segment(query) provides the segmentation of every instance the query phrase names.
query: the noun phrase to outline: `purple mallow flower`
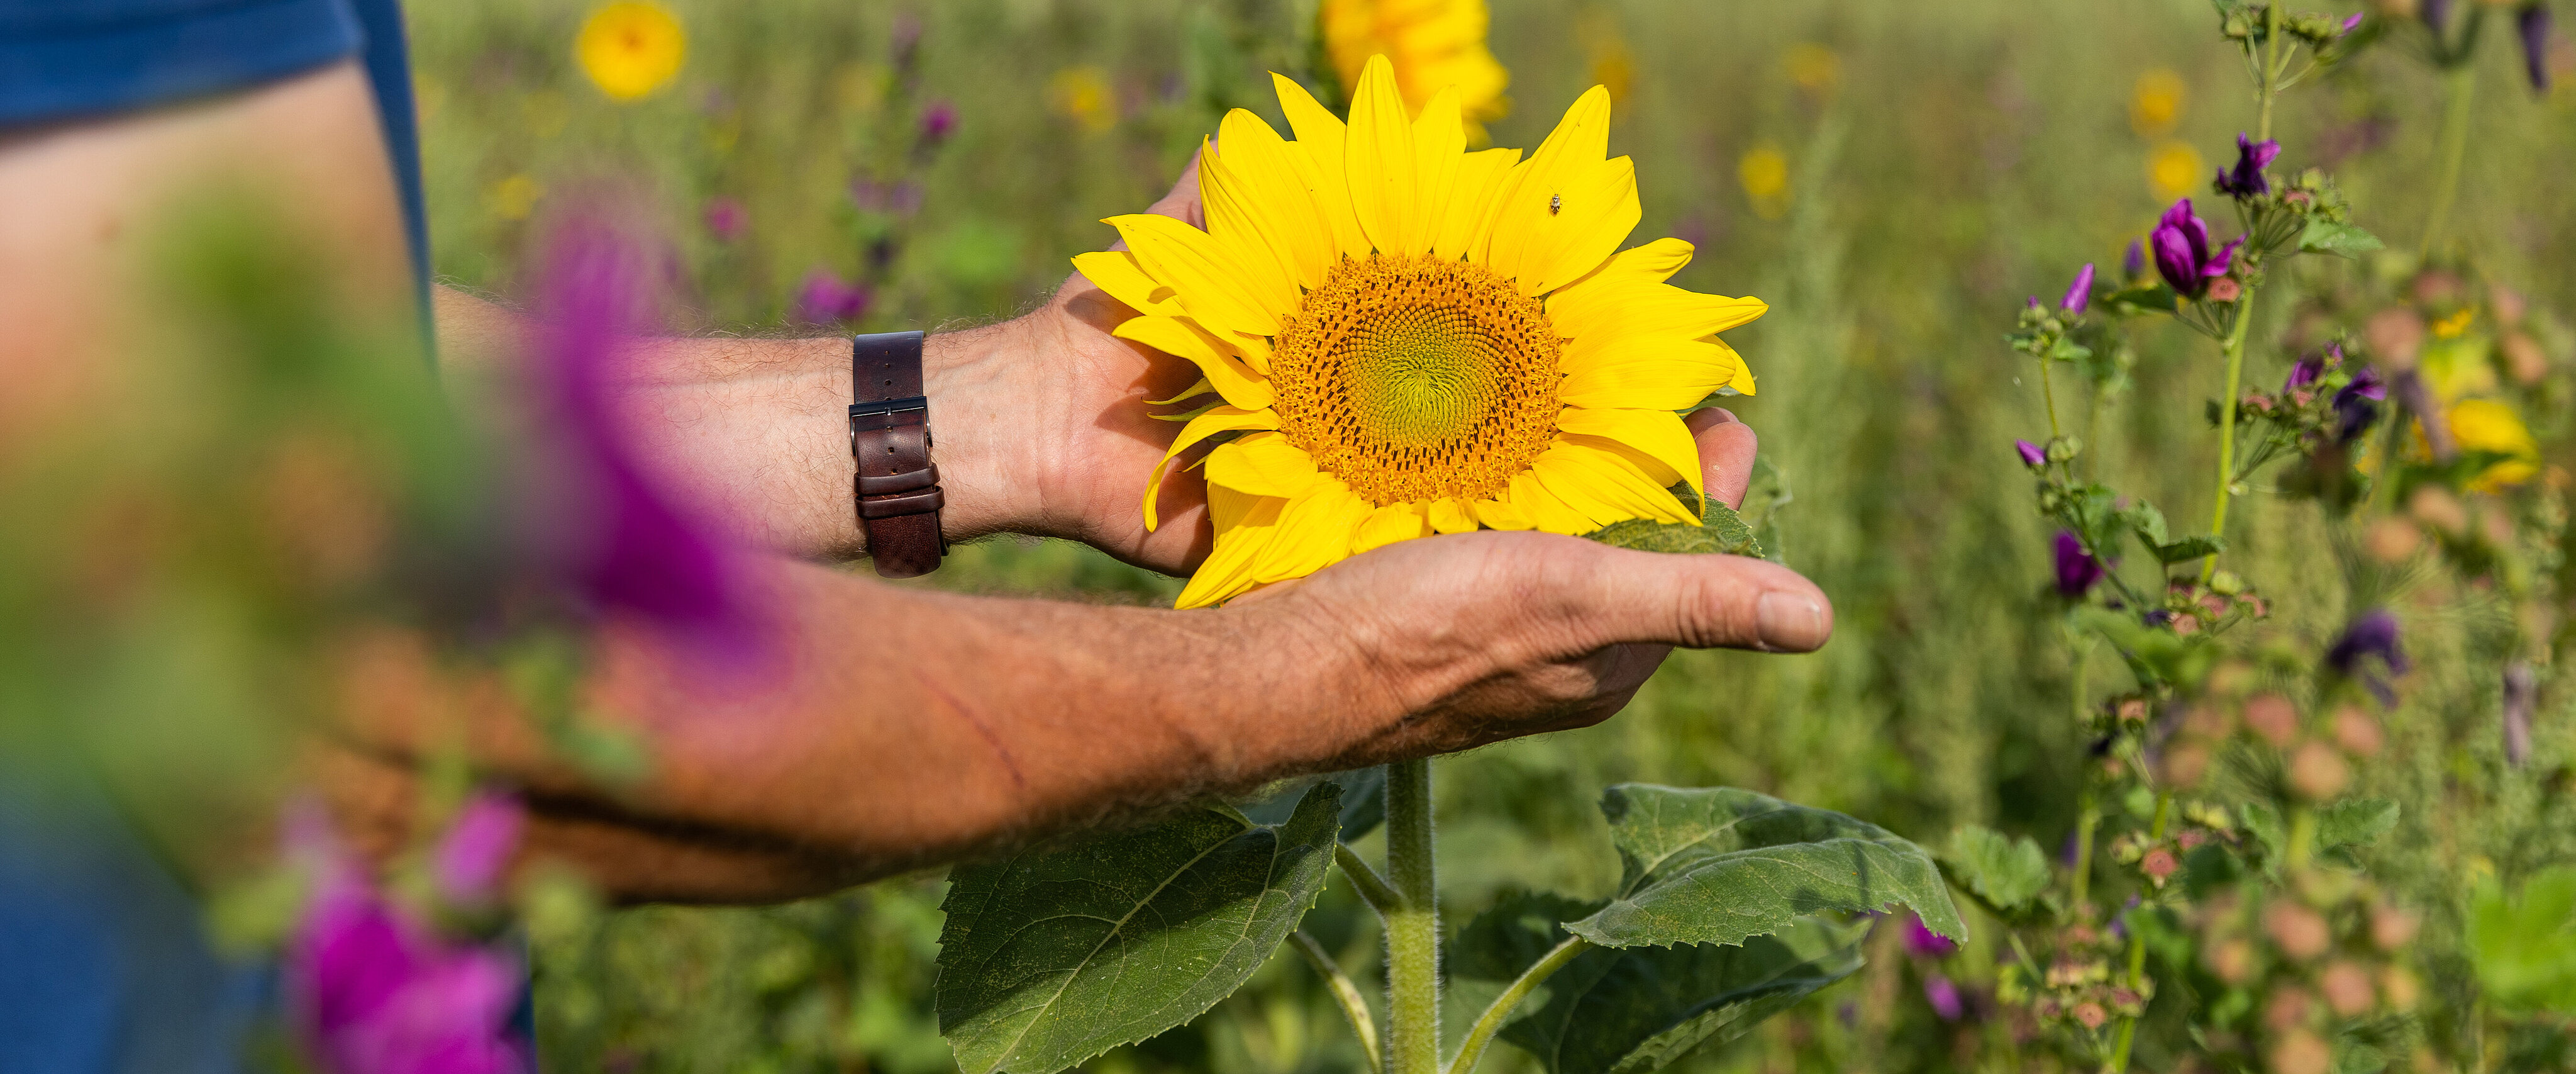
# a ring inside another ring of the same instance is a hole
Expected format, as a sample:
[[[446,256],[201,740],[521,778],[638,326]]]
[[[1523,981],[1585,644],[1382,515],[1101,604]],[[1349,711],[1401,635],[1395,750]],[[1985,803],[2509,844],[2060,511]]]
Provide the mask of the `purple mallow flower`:
[[[846,281],[827,269],[817,268],[808,274],[799,289],[795,316],[800,323],[826,325],[855,320],[863,316],[872,302],[872,294],[864,284]]]
[[[2338,37],[2348,34],[2359,26],[2364,18],[2364,13],[2356,12],[2344,19],[2340,26]]]
[[[2086,263],[2076,275],[2060,302],[2059,307],[2064,312],[2075,315],[2082,315],[2088,309],[2096,274],[2094,263]]]
[[[747,223],[747,212],[741,203],[734,198],[720,196],[710,200],[705,208],[704,221],[709,232],[720,242],[731,243],[740,237]]]
[[[528,1046],[508,1028],[525,980],[516,961],[504,953],[444,943],[374,887],[358,864],[330,837],[326,822],[312,815],[289,820],[295,851],[312,865],[315,890],[288,945],[284,980],[296,1026],[319,1067],[334,1074],[514,1074],[529,1069]]]
[[[2102,579],[2104,572],[2102,564],[2086,551],[2080,538],[2073,531],[2060,530],[2053,540],[2057,592],[2070,599],[2080,598]]]
[[[596,613],[627,615],[684,641],[683,652],[735,661],[759,655],[765,642],[762,619],[751,604],[738,551],[713,527],[706,525],[653,477],[613,400],[631,335],[644,327],[647,261],[634,246],[597,218],[576,218],[554,232],[545,254],[540,308],[544,315],[536,350],[550,379],[574,508],[563,520],[563,580],[576,598]]]
[[[2015,448],[2019,456],[2026,466],[2037,468],[2045,465],[2047,461],[2046,453],[2040,446],[2027,440],[2015,440]]]
[[[919,138],[921,146],[926,149],[936,148],[952,134],[957,122],[957,111],[953,103],[943,100],[931,103],[921,114],[919,124]]]
[[[2517,14],[2517,25],[2528,78],[2536,91],[2546,91],[2549,86],[2549,74],[2547,49],[2552,23],[2551,9],[2544,3],[2527,3]]]
[[[2323,375],[2327,361],[2322,353],[2303,356],[2297,360],[2284,383],[2282,391],[2285,395],[2298,389],[2314,383]]]
[[[2151,237],[2157,268],[2167,284],[2180,296],[2197,299],[2207,292],[2210,281],[2226,275],[2242,238],[2232,240],[2213,255],[2209,252],[2210,237],[2207,226],[2194,212],[2190,200],[2186,197],[2167,210]]]
[[[2143,240],[2133,240],[2128,246],[2123,259],[2123,269],[2125,277],[2133,282],[2143,277],[2146,270],[2146,263]]]
[[[2381,402],[2387,397],[2387,387],[2374,368],[2365,367],[2358,372],[2347,386],[2336,393],[2333,404],[2337,417],[2337,442],[2347,444],[2357,438],[2379,419]]]
[[[497,892],[502,875],[517,848],[524,822],[524,812],[516,800],[504,794],[479,790],[467,800],[433,854],[433,874],[441,896],[453,902],[469,904],[489,902]]]
[[[1925,976],[1923,984],[1925,997],[1935,1014],[1945,1022],[1957,1022],[1966,1015],[1965,997],[1957,985],[1944,975],[1933,973]]]
[[[2240,155],[2233,169],[2223,169],[2217,174],[2216,187],[2222,193],[2239,199],[2268,194],[2271,188],[2264,171],[2277,157],[2280,151],[2278,141],[2269,139],[2256,144],[2241,132],[2237,137]]]
[[[2400,643],[2400,628],[2394,616],[2384,609],[2373,609],[2353,621],[2328,651],[2325,662],[2338,673],[2359,679],[2385,706],[2393,706],[2397,698],[2386,676],[2371,672],[2364,664],[2365,657],[2377,656],[2389,676],[2405,675],[2410,665]]]

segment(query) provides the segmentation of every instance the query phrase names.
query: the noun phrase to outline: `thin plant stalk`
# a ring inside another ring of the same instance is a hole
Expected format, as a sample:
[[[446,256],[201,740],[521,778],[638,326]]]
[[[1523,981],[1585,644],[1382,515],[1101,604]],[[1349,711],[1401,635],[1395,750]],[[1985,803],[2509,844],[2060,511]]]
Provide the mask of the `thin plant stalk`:
[[[1439,1074],[1439,947],[1430,766],[1426,758],[1388,764],[1386,786],[1387,878],[1399,901],[1386,918],[1387,961],[1389,984],[1389,1074]]]
[[[2227,368],[2219,431],[2220,445],[2216,499],[2210,533],[2213,539],[2222,541],[2234,478],[2234,454],[2238,396],[2240,389],[2245,341],[2252,318],[2253,287],[2246,287],[2239,297],[2231,330],[2223,345]],[[2212,552],[2203,562],[2200,579],[2205,585],[2213,575],[2218,553]]]
[[[1374,1021],[1359,988],[1314,938],[1301,929],[1292,933],[1291,942],[1324,981],[1333,998],[1349,1022],[1367,1058],[1371,1074],[1384,1074],[1384,1059]]]
[[[2463,169],[2472,112],[2470,106],[2475,80],[2475,68],[2464,60],[2448,69],[2445,75],[2447,105],[2442,126],[2440,148],[2442,164],[2433,202],[2419,247],[2418,260],[2428,257],[2442,234],[2455,201]]]
[[[1535,987],[1592,946],[1582,938],[1570,936],[1519,976],[1493,1001],[1472,1026],[1448,1068],[1447,1074],[1471,1074],[1483,1051],[1511,1014]]]
[[[2133,994],[2143,982],[2145,955],[2144,936],[2140,929],[2132,925],[2128,930],[2130,935],[2127,953],[2126,986]],[[2126,1072],[2134,1041],[2138,1018],[2124,1015],[2117,1031],[2114,1053],[2109,1069],[2115,1074]],[[2166,831],[2171,811],[2172,797],[2170,790],[2159,789],[2149,842],[2153,844],[2161,841]]]

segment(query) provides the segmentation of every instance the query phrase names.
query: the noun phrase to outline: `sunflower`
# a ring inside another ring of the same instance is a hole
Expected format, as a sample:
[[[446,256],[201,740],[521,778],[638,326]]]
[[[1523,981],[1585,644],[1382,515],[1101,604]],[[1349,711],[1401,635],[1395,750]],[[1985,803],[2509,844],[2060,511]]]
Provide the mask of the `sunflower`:
[[[1145,522],[1157,525],[1154,490],[1181,452],[1225,436],[1203,461],[1217,544],[1179,598],[1180,607],[1207,606],[1398,540],[1485,528],[1583,534],[1632,517],[1695,525],[1699,519],[1670,489],[1701,481],[1695,442],[1678,415],[1722,387],[1749,395],[1755,383],[1737,353],[1712,335],[1762,315],[1764,302],[1691,293],[1663,282],[1689,262],[1691,245],[1671,238],[1614,253],[1641,216],[1631,160],[1605,158],[1609,94],[1595,86],[1527,161],[1514,148],[1467,152],[1458,90],[1438,92],[1417,119],[1409,119],[1390,65],[1380,57],[1365,68],[1347,126],[1290,80],[1273,76],[1297,140],[1286,141],[1250,111],[1232,111],[1200,158],[1206,231],[1158,214],[1109,218],[1131,249],[1082,255],[1075,268],[1137,312],[1115,334],[1192,361],[1206,376],[1181,398],[1213,393],[1222,400],[1193,415],[1146,485]]]
[[[610,98],[621,101],[636,100],[666,85],[677,76],[685,60],[686,36],[675,16],[660,5],[639,0],[618,0],[596,9],[585,21],[575,43],[576,58],[586,74]]]
[[[1319,14],[1324,49],[1344,88],[1359,84],[1364,67],[1377,56],[1392,62],[1396,84],[1406,107],[1419,112],[1442,89],[1456,88],[1464,124],[1471,135],[1481,135],[1481,125],[1505,115],[1510,103],[1503,95],[1509,81],[1508,72],[1486,47],[1489,13],[1483,0],[1324,0]]]

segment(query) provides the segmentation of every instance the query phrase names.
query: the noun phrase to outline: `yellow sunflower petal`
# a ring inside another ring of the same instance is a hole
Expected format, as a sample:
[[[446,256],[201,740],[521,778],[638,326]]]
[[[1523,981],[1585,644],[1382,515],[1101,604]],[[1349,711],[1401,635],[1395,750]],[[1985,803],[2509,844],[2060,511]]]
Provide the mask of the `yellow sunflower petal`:
[[[1381,55],[1368,61],[1352,102],[1346,145],[1346,167],[1351,195],[1359,223],[1376,250],[1388,253],[1405,253],[1405,237],[1415,218],[1418,191],[1416,155],[1411,125],[1390,64]]]
[[[1758,299],[1703,295],[1662,283],[1615,291],[1614,300],[1577,307],[1582,316],[1560,319],[1551,306],[1549,321],[1570,338],[1563,357],[1563,368],[1571,371],[1599,358],[1615,355],[1637,342],[1654,339],[1697,339],[1743,325],[1767,312],[1767,305]]]
[[[1513,504],[1493,500],[1477,501],[1471,506],[1476,519],[1486,526],[1497,530],[1514,531],[1536,529],[1535,524],[1523,509]]]
[[[1456,533],[1473,531],[1478,528],[1474,511],[1466,501],[1455,498],[1444,498],[1430,503],[1428,513],[1429,522],[1435,531],[1441,533]]]
[[[1551,319],[1597,315],[1604,306],[1615,309],[1614,296],[1630,288],[1663,283],[1689,263],[1695,248],[1681,239],[1665,237],[1617,253],[1589,273],[1551,294],[1545,303]]]
[[[1218,337],[1219,342],[1245,361],[1252,369],[1266,377],[1269,375],[1272,350],[1269,338],[1240,332],[1227,332]]]
[[[1256,432],[1219,447],[1208,458],[1206,469],[1208,483],[1255,494],[1291,498],[1304,494],[1318,481],[1320,472],[1307,454],[1276,433]]]
[[[1745,365],[1738,355],[1735,376],[1727,383],[1727,387],[1744,396],[1751,396],[1756,394],[1755,380],[1749,366]]]
[[[1315,482],[1306,493],[1289,502],[1280,515],[1279,534],[1257,560],[1252,572],[1256,581],[1267,582],[1305,576],[1350,556],[1356,529],[1375,508],[1352,493],[1339,481],[1327,477]]]
[[[1521,513],[1529,524],[1527,528],[1569,535],[1580,535],[1601,528],[1589,516],[1571,506],[1541,483],[1534,471],[1525,471],[1512,478],[1503,498],[1504,502]],[[1479,517],[1487,517],[1481,504]]]
[[[1369,551],[1392,543],[1431,535],[1435,531],[1427,516],[1426,505],[1417,503],[1397,503],[1378,508],[1367,516],[1359,526],[1352,542],[1353,554]]]
[[[1466,136],[1460,113],[1460,98],[1454,87],[1439,90],[1414,121],[1412,133],[1416,157],[1417,190],[1415,211],[1402,237],[1403,253],[1418,255],[1431,251],[1445,223],[1450,201],[1458,195],[1457,181],[1465,156]]]
[[[1249,188],[1249,197],[1262,217],[1274,223],[1296,283],[1303,288],[1315,288],[1339,252],[1313,192],[1301,176],[1298,158],[1303,155],[1257,115],[1245,109],[1234,109],[1222,120],[1219,139],[1229,174]]]
[[[1221,396],[1232,405],[1249,410],[1270,407],[1276,398],[1271,385],[1239,358],[1227,352],[1218,339],[1187,319],[1160,317],[1136,317],[1120,323],[1111,333],[1116,337],[1140,343],[1196,364]]]
[[[1569,408],[1560,415],[1558,425],[1564,434],[1601,438],[1629,447],[1662,466],[1669,474],[1650,471],[1648,475],[1668,487],[1676,481],[1685,481],[1696,492],[1702,488],[1702,467],[1695,440],[1680,416],[1667,409],[1601,409]]]
[[[1250,569],[1276,536],[1279,516],[1287,501],[1278,498],[1254,496],[1219,487],[1209,488],[1209,509],[1216,540],[1210,554],[1194,573],[1174,604],[1176,608],[1186,609],[1216,605],[1254,586]]]
[[[1559,441],[1533,461],[1531,471],[1542,486],[1600,526],[1635,517],[1675,523],[1699,523],[1664,486],[1657,484],[1634,463],[1613,452],[1570,441]]]
[[[1555,201],[1541,210],[1547,218],[1535,222],[1516,274],[1525,294],[1543,294],[1592,272],[1612,255],[1642,218],[1632,159],[1622,156],[1575,172]]]
[[[1292,308],[1299,287],[1293,241],[1289,234],[1288,213],[1263,201],[1248,174],[1238,171],[1211,141],[1203,142],[1198,180],[1210,235],[1232,252],[1237,273],[1247,281],[1256,293],[1293,304],[1276,308]]]
[[[1085,253],[1073,258],[1074,268],[1101,290],[1140,313],[1167,316],[1178,316],[1184,313],[1172,288],[1157,282],[1143,269],[1132,252],[1122,250]]]
[[[1717,388],[1732,383],[1743,368],[1732,349],[1717,341],[1649,341],[1632,349],[1629,355],[1597,361],[1569,372],[1559,388],[1559,400],[1567,405],[1586,408],[1682,410],[1696,405]]]
[[[1518,149],[1490,149],[1462,156],[1451,186],[1450,195],[1441,212],[1442,224],[1433,245],[1433,254],[1444,259],[1462,258],[1480,236],[1490,234],[1491,206],[1500,191],[1503,180],[1521,157]]]
[[[1170,405],[1201,395],[1215,393],[1212,382],[1203,376],[1197,382],[1173,396],[1164,400],[1147,400],[1147,405],[1159,406]]]
[[[1249,411],[1227,406],[1220,406],[1186,424],[1149,476],[1142,511],[1149,533],[1159,528],[1157,501],[1164,474],[1172,461],[1184,451],[1219,433],[1244,430],[1275,430],[1278,425],[1277,414],[1268,410]]]
[[[1154,279],[1174,288],[1184,309],[1212,329],[1222,328],[1260,335],[1274,335],[1279,329],[1277,312],[1294,308],[1296,295],[1261,292],[1243,277],[1230,248],[1208,234],[1179,220],[1153,214],[1130,214],[1106,220],[1126,239],[1139,261]]]
[[[1581,96],[1531,158],[1516,167],[1494,209],[1495,222],[1488,250],[1479,260],[1497,272],[1520,281],[1524,294],[1539,294],[1527,273],[1541,266],[1537,262],[1554,249],[1555,221],[1563,220],[1563,213],[1549,214],[1551,199],[1561,199],[1578,180],[1598,169],[1605,161],[1610,111],[1607,89],[1597,86]]]
[[[1274,73],[1274,86],[1284,112],[1297,136],[1295,145],[1301,149],[1308,165],[1300,170],[1331,233],[1336,253],[1356,257],[1365,255],[1370,247],[1353,207],[1345,165],[1346,125],[1291,79]]]

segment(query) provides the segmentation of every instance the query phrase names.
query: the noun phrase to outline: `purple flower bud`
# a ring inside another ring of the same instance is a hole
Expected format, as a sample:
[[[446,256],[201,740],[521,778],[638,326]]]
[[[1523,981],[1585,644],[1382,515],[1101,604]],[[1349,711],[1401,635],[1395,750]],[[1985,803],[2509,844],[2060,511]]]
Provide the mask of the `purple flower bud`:
[[[2404,675],[2411,666],[2401,647],[2399,623],[2386,609],[2373,609],[2352,622],[2325,655],[2327,665],[2340,674],[2358,679],[2387,707],[2396,703],[2395,692],[2386,677],[2372,672],[2362,664],[2366,657],[2377,656],[2389,676]]]
[[[919,139],[923,149],[932,149],[938,147],[952,134],[957,122],[957,110],[952,103],[942,100],[931,103],[921,114],[919,126]]]
[[[2096,558],[2087,553],[2081,540],[2072,531],[2062,530],[2054,536],[2054,554],[2057,590],[2061,595],[2070,599],[2079,599],[2101,580],[2105,569]]]
[[[2348,34],[2359,26],[2364,18],[2364,13],[2356,12],[2344,19],[2340,26],[2338,37]]]
[[[2284,394],[2316,382],[2325,373],[2326,361],[2324,354],[2302,356],[2295,362],[2283,387]]]
[[[2094,263],[2086,263],[2079,271],[2061,300],[2059,309],[2070,314],[2081,315],[2087,310],[2096,276]]]
[[[747,223],[747,214],[742,204],[732,197],[720,196],[709,200],[703,218],[707,229],[719,242],[732,243],[740,237]]]
[[[518,845],[525,814],[516,800],[505,794],[484,790],[470,797],[435,851],[432,870],[442,896],[452,901],[469,904],[488,902],[495,895],[500,879]]]
[[[2544,2],[2527,3],[2517,14],[2517,25],[2528,77],[2535,91],[2546,91],[2549,87],[2549,74],[2547,50],[2552,24],[2551,10]]]
[[[1958,948],[1957,943],[1930,930],[1918,916],[1908,913],[1907,918],[1907,929],[1905,935],[1905,944],[1909,953],[1920,958],[1935,959],[1954,954]]]
[[[2220,192],[2239,199],[2268,194],[2271,188],[2264,171],[2278,156],[2280,148],[2276,139],[2256,143],[2240,132],[2236,139],[2241,154],[2233,169],[2220,170],[2215,184]]]
[[[2387,387],[2373,368],[2365,367],[2356,374],[2347,386],[2336,393],[2332,403],[2337,416],[2337,442],[2348,445],[2376,422],[2380,415],[2380,403],[2386,399]]]
[[[2450,0],[2421,0],[2418,11],[2423,22],[2437,34],[2445,29],[2450,8]]]
[[[1934,973],[1925,975],[1923,988],[1926,1000],[1939,1018],[1946,1022],[1957,1022],[1966,1014],[1966,1005],[1960,989],[1944,975]]]
[[[2144,246],[2142,240],[2133,240],[2126,249],[2123,261],[2123,269],[2126,280],[2134,281],[2142,277],[2146,270],[2146,264]]]
[[[872,294],[864,284],[845,281],[832,271],[818,267],[810,272],[800,287],[794,316],[801,323],[816,325],[832,325],[863,317],[872,302]]]
[[[2017,453],[2026,466],[2037,468],[2045,465],[2047,461],[2045,450],[2028,440],[2016,439],[2015,446]]]
[[[2177,202],[2165,212],[2150,237],[2159,274],[2177,294],[2189,298],[2197,298],[2206,291],[2207,280],[2204,268],[2208,261],[2209,234],[2206,224],[2195,215],[2189,198]]]
[[[2233,256],[2244,241],[2242,236],[2230,241],[2202,267],[2202,277],[2212,280],[2227,275],[2231,267]]]

